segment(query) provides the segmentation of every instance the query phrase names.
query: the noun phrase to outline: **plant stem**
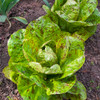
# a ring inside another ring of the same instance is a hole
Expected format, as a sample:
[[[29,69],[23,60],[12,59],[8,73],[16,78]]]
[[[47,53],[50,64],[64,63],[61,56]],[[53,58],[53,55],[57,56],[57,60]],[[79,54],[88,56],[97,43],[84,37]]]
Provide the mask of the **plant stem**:
[[[7,16],[7,20],[9,24],[8,30],[9,29],[11,28],[11,23],[8,18]]]

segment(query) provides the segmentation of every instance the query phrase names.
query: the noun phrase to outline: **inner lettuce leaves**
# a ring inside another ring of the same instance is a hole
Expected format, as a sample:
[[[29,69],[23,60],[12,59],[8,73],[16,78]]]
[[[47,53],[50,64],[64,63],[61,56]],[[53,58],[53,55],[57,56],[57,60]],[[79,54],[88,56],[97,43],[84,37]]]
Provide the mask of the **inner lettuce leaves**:
[[[7,67],[4,68],[3,72],[7,78],[14,82],[17,86],[18,90],[20,94],[24,100],[56,100],[54,99],[61,100],[65,99],[78,100],[86,100],[86,90],[84,86],[78,81],[77,80],[75,75],[74,75],[83,65],[85,61],[85,57],[84,52],[85,54],[84,42],[95,33],[97,26],[100,22],[100,13],[98,9],[96,8],[97,6],[97,0],[55,0],[55,2],[51,9],[45,6],[43,6],[43,7],[47,13],[45,16],[40,17],[34,21],[30,22],[30,24],[25,28],[27,29],[21,29],[16,32],[13,33],[8,41],[8,51],[10,58],[9,62]]]

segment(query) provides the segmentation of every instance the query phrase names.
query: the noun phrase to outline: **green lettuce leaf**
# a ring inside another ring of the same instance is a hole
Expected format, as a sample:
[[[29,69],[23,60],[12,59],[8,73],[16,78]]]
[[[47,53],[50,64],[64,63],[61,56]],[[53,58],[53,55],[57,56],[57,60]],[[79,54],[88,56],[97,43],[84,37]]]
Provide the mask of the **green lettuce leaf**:
[[[12,61],[17,62],[21,62],[26,60],[23,53],[23,47],[22,49],[24,36],[25,32],[25,29],[21,29],[19,30],[13,34],[11,36],[9,40],[8,41],[8,51],[10,58],[11,56]]]
[[[57,64],[55,64],[49,68],[47,67],[42,67],[39,63],[35,62],[30,62],[29,64],[35,71],[46,74],[61,74],[62,72],[60,66]]]
[[[74,76],[73,76],[69,78],[65,78],[61,80],[59,80],[51,79],[49,83],[47,85],[47,94],[49,95],[56,94],[60,94],[68,92],[73,86],[74,85],[76,81],[76,77]]]
[[[13,81],[16,85],[18,81],[19,74],[15,72],[8,66],[4,68],[3,71],[4,74],[6,78],[11,79],[9,80]]]
[[[72,100],[86,100],[87,96],[85,87],[84,86],[81,82],[77,81],[75,85],[74,84],[73,88],[72,88],[67,92],[69,93],[64,94],[63,96],[63,98],[65,94],[65,99],[66,98]]]
[[[51,11],[59,10],[63,5],[66,1],[67,0],[55,0],[55,2],[51,9]]]
[[[92,15],[88,17],[88,20],[87,18],[86,22],[91,23],[94,25],[100,24],[100,13],[98,9],[96,8]]]
[[[72,36],[75,37],[76,37],[82,41],[84,42],[90,37],[94,34],[95,34],[95,32],[97,28],[97,26],[92,26],[90,27],[86,27],[82,28],[78,31],[75,32],[75,34],[74,32]]]
[[[42,50],[41,48],[38,52],[37,57],[37,62],[38,62],[43,66],[49,67],[52,66],[52,65],[57,63],[57,56],[56,55],[50,47],[45,45]]]
[[[20,77],[19,76],[18,82],[18,86],[17,84],[18,90],[20,94],[23,98],[25,100],[48,100],[49,98],[49,97],[46,93],[45,89],[43,87],[39,87],[35,84],[37,83],[32,83],[34,82],[26,78]]]
[[[80,11],[78,19],[80,21],[84,21],[93,13],[96,8],[98,4],[98,1],[96,0],[82,0],[80,6]]]
[[[82,41],[75,37],[70,36],[66,36],[66,37],[59,40],[57,44],[57,53],[60,65],[63,72],[63,74],[61,78],[64,78],[68,76],[73,74],[81,68],[85,61],[84,50],[84,45]]]
[[[78,3],[74,0],[67,0],[65,4],[62,6],[60,10],[55,11],[60,17],[65,19],[68,20],[77,20],[79,13],[79,6],[80,8],[79,4],[80,3]]]

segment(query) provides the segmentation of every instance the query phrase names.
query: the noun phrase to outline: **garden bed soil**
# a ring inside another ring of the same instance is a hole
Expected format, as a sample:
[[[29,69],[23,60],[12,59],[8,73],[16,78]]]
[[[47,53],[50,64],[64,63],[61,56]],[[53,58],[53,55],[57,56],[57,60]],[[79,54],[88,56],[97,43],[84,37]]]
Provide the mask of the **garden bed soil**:
[[[98,25],[98,27],[95,35],[94,35],[86,41],[85,49],[85,53],[86,59],[85,63],[81,69],[76,73],[77,75],[78,80],[82,82],[85,86],[87,90],[87,100],[100,100],[100,25]],[[3,68],[7,66],[8,65],[9,57],[7,50],[7,42],[11,34],[19,29],[23,28],[27,28],[25,27],[27,26],[13,19],[11,19],[12,27],[9,29],[8,30],[9,25],[7,21],[4,23],[0,23],[0,100],[10,100],[7,98],[13,98],[13,100],[22,100],[18,92],[17,87],[14,83],[7,79],[5,77],[2,72]],[[44,10],[42,9],[42,5],[44,4],[42,0],[21,0],[10,12],[8,16],[10,17],[17,16],[21,16],[27,19],[28,21],[29,22],[36,19],[41,16],[46,14]],[[53,0],[49,0],[50,4],[52,5],[54,1]],[[100,1],[98,7],[100,11]]]

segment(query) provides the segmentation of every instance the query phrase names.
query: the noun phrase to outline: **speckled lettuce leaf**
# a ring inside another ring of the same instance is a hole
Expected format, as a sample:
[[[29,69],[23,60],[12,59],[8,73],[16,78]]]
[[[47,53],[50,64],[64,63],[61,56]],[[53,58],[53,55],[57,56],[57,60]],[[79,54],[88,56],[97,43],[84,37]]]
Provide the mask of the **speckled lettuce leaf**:
[[[84,86],[81,82],[77,81],[75,85],[73,87],[68,93],[77,95],[78,97],[79,95],[80,100],[86,100],[87,96],[86,92],[86,88]]]
[[[63,80],[59,80],[51,79],[50,81],[47,85],[48,89],[47,87],[47,94],[49,95],[56,94],[60,94],[68,92],[73,86],[74,85],[76,81],[76,77],[74,76],[70,76],[72,77],[61,79]]]
[[[69,76],[73,74],[81,68],[85,61],[84,50],[84,45],[82,41],[77,38],[71,36],[67,36],[67,40],[69,43],[68,42],[69,47],[68,45],[69,49],[68,47],[68,53],[66,57],[66,59],[64,63],[61,64],[63,65],[60,65],[63,72],[63,74],[61,78],[63,78]]]
[[[46,67],[42,67],[40,63],[34,62],[30,62],[29,65],[36,71],[40,73],[49,74],[61,74],[62,72],[62,71],[59,65],[57,64],[52,65],[50,68]]]
[[[60,10],[55,11],[58,15],[66,20],[77,20],[79,13],[80,9],[78,8],[80,7],[79,3],[78,3],[74,0],[67,0],[65,4],[62,6]]]
[[[84,45],[82,41],[75,37],[73,37],[69,35],[67,36],[66,36],[62,38],[60,38],[56,44],[56,50],[57,54],[58,62],[60,65],[63,72],[63,74],[61,78],[63,78],[73,74],[81,68],[85,61],[84,50]]]
[[[50,9],[45,5],[43,5],[43,9],[44,9],[48,16],[54,23],[58,25],[58,17],[56,13],[50,11],[52,10]]]
[[[52,66],[52,65],[57,63],[57,57],[55,53],[54,52],[51,47],[45,45],[45,46],[41,48],[43,49],[39,49],[37,56],[37,62],[38,62],[43,66],[48,67]]]
[[[31,22],[26,29],[25,37],[24,39],[23,46],[24,54],[27,60],[30,61],[36,61],[36,57],[39,49],[41,48],[43,44],[47,42],[48,44],[48,41],[52,41],[54,40],[55,42],[58,36],[60,39],[61,32],[60,27],[59,29],[58,25],[51,21],[51,20],[48,16],[48,15],[45,16],[41,17],[34,22]]]
[[[63,98],[66,98],[72,100],[86,100],[87,96],[86,92],[86,88],[84,86],[81,82],[77,81],[73,87],[65,94],[64,93]]]
[[[51,9],[51,11],[59,10],[66,1],[67,0],[55,0],[55,2]]]
[[[88,20],[87,18],[86,22],[91,23],[94,25],[100,24],[100,13],[98,9],[96,8],[92,15],[88,17]]]
[[[40,41],[41,35],[40,37],[39,32],[36,34],[34,34],[34,22],[31,22],[26,29],[26,31],[23,43],[23,50],[25,58],[29,61],[36,61],[36,58],[37,52],[39,48],[39,46],[43,43],[40,43]]]
[[[9,80],[13,81],[16,85],[18,81],[19,74],[15,72],[8,66],[4,68],[3,71],[4,74],[6,78],[11,79]]]
[[[44,82],[43,79],[43,75],[39,75],[35,70],[31,69],[31,67],[29,67],[28,63],[24,62],[20,63],[16,63],[12,62],[10,65],[10,67],[13,71],[17,72],[24,77],[34,82],[39,86],[42,86],[42,84],[40,83]]]
[[[98,3],[97,0],[82,0],[80,4],[80,11],[78,19],[80,21],[84,21],[93,13],[96,8]]]
[[[11,61],[17,62],[21,62],[26,60],[24,56],[22,46],[23,46],[23,42],[25,31],[24,29],[21,29],[19,30],[13,34],[11,36],[9,40],[8,41],[8,51],[10,58],[11,59],[13,60]]]
[[[78,30],[83,27],[89,26],[93,26],[93,24],[91,23],[89,23],[81,21],[76,21],[72,20],[68,21],[70,20],[65,20],[65,19],[60,17],[59,15],[58,18],[59,19],[58,22],[60,24],[58,24],[62,31],[64,31],[72,33],[76,32]]]
[[[86,27],[82,28],[78,31],[75,32],[75,34],[74,32],[72,36],[75,37],[76,37],[84,42],[90,37],[94,34],[95,34],[97,27],[98,26],[92,26],[90,27]]]
[[[64,63],[68,54],[69,47],[70,45],[69,46],[69,41],[67,36],[63,36],[65,37],[61,37],[60,40],[59,38],[56,44],[56,52],[58,60],[58,63],[61,65]],[[66,33],[66,35],[69,35],[69,33]]]
[[[9,62],[10,68],[14,71],[18,72],[19,73],[25,77],[30,78],[30,77],[33,73],[36,74],[36,72],[35,71],[30,69],[28,63],[29,62],[23,62],[17,63],[13,62]]]
[[[35,82],[32,81],[26,78],[20,77],[19,76],[18,82],[18,86],[17,84],[18,90],[20,94],[24,100],[49,100],[49,97],[46,93],[45,89],[42,87],[38,87]]]
[[[55,64],[53,65],[45,71],[45,74],[62,74],[62,71],[59,65],[57,64]]]

